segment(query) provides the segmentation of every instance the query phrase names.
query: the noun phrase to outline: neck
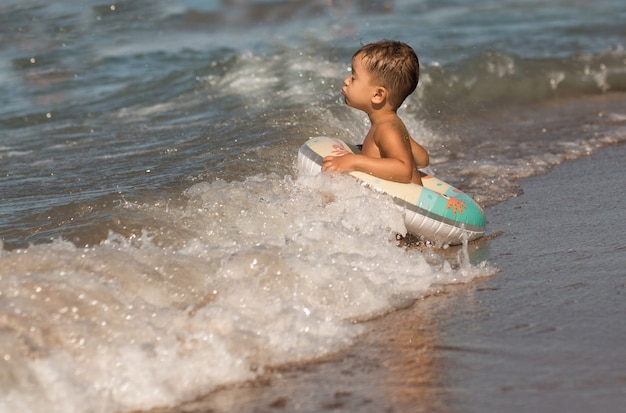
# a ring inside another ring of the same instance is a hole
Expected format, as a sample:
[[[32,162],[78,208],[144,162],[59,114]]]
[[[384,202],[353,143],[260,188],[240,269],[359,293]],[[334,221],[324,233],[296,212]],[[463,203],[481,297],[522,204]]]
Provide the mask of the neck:
[[[369,113],[368,114],[369,119],[372,124],[374,124],[382,122],[392,118],[396,118],[397,114],[395,110],[389,109],[382,109],[380,110],[375,110]]]

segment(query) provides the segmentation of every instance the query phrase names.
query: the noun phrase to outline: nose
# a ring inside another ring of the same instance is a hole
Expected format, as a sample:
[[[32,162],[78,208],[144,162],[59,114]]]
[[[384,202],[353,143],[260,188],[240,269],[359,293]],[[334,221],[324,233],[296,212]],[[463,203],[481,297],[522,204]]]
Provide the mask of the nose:
[[[351,79],[351,76],[349,76],[345,78],[343,83],[344,83],[345,86],[348,86]]]

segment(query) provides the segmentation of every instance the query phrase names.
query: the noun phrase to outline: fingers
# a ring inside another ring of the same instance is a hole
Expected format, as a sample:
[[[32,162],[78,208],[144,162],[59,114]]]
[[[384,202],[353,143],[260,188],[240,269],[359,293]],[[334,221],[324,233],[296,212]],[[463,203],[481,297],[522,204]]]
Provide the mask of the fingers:
[[[330,171],[334,170],[334,162],[333,162],[335,157],[333,156],[328,156],[324,158],[323,159],[322,171]]]
[[[340,157],[334,156],[326,156],[328,157],[323,158],[323,163],[322,170],[324,171],[337,172],[341,172],[340,161],[337,159]]]
[[[322,171],[343,172],[349,172],[352,170],[350,164],[350,155],[346,155],[338,156],[328,156],[323,158]]]

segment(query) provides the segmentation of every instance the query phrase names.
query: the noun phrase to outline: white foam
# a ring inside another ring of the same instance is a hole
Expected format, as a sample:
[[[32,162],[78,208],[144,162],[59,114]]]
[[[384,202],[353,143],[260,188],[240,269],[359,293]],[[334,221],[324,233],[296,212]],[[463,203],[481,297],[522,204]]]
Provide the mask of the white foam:
[[[226,383],[253,378],[269,365],[312,359],[347,345],[361,332],[363,327],[350,321],[379,315],[429,291],[433,284],[464,281],[493,271],[478,267],[466,274],[445,265],[430,265],[421,253],[396,247],[393,234],[403,231],[402,217],[390,200],[361,186],[348,177],[322,175],[294,180],[272,176],[257,176],[242,182],[213,181],[196,184],[186,191],[189,200],[183,207],[166,209],[161,205],[127,204],[119,207],[120,218],[140,215],[163,225],[126,237],[113,234],[99,246],[81,249],[61,240],[3,254],[0,272],[1,310],[4,327],[1,354],[5,363],[3,389],[10,389],[3,402],[7,411],[55,412],[133,410],[178,403]]]

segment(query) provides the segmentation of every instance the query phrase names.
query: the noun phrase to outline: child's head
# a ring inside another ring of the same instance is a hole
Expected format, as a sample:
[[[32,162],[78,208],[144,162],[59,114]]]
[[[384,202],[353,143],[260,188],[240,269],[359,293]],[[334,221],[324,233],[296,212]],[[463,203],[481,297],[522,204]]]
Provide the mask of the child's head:
[[[417,55],[409,45],[398,41],[387,40],[383,40],[362,46],[354,55],[352,59],[361,58],[366,70],[368,70],[373,81],[384,87],[388,92],[388,99],[394,109],[399,108],[406,98],[416,89],[419,79],[419,63]]]

